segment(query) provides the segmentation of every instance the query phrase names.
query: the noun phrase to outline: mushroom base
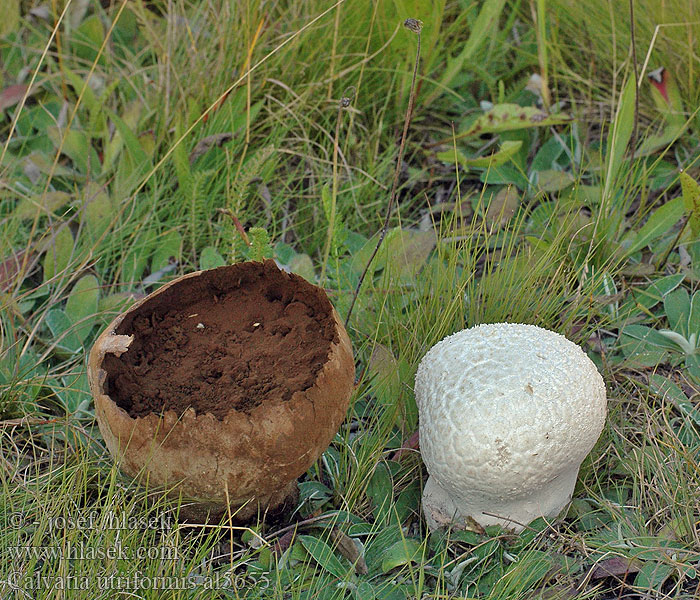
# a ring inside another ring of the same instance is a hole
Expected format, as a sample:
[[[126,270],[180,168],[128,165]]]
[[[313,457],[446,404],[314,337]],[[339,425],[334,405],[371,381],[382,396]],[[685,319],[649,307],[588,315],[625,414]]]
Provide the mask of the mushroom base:
[[[533,490],[525,491],[517,497],[504,498],[497,495],[465,496],[460,498],[452,497],[436,480],[433,476],[429,477],[423,490],[422,503],[424,515],[431,531],[448,525],[460,529],[468,528],[470,519],[482,526],[499,525],[515,532],[522,531],[527,524],[539,517],[556,518],[571,500],[578,473],[578,467],[560,474],[546,485]]]

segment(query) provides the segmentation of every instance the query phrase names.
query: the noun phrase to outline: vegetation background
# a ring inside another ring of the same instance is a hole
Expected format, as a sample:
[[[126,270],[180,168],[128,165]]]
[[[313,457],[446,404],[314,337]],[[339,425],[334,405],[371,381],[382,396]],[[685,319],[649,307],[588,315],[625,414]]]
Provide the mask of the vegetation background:
[[[244,0],[113,0],[0,0],[0,521],[0,588],[3,598],[445,598],[689,598],[698,596],[700,560],[700,291],[700,137],[700,10],[695,0],[470,0],[282,1]],[[181,273],[264,255],[326,288],[341,315],[346,315],[387,211],[419,35],[401,26],[407,17],[423,20],[415,104],[384,244],[371,263],[349,323],[360,377],[348,418],[326,453],[300,481],[299,528],[176,525],[176,504],[138,487],[117,471],[100,438],[85,377],[85,356],[99,330],[130,303]],[[446,334],[473,324],[505,320],[532,323],[561,332],[584,347],[606,378],[609,400],[609,424],[582,469],[570,510],[553,522],[536,521],[519,536],[497,529],[428,533],[419,513],[424,470],[416,449],[398,450],[418,427],[412,379],[422,354]],[[109,527],[113,515],[163,519],[160,526]],[[117,556],[88,555],[109,548],[124,550]],[[68,547],[88,549],[81,560]],[[75,525],[82,514],[91,526]]]

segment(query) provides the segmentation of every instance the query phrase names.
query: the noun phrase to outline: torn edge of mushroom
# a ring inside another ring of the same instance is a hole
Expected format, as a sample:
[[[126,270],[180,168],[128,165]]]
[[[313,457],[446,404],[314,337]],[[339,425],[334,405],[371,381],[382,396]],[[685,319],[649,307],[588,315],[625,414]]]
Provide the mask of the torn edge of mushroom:
[[[130,345],[133,341],[134,337],[133,335],[124,335],[112,334],[114,335],[105,336],[102,341],[99,348],[100,353],[104,355],[108,353],[114,354],[118,357],[128,351]]]

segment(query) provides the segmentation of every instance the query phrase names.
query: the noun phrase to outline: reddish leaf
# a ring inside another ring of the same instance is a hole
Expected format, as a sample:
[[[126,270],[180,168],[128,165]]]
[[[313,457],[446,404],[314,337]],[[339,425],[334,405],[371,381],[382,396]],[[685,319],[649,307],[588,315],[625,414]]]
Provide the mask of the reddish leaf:
[[[391,460],[396,461],[400,461],[404,454],[408,454],[410,450],[415,450],[419,449],[419,433],[420,432],[416,431],[402,444],[401,448],[392,455]]]
[[[0,92],[0,112],[20,102],[27,92],[29,86],[22,84],[15,84],[7,87]]]
[[[16,278],[19,274],[26,255],[26,250],[15,252],[15,253],[0,263],[0,293],[3,293],[10,289],[15,283]],[[31,267],[31,255],[27,259],[27,265],[25,266]],[[28,272],[29,269],[25,269],[25,273]]]
[[[621,557],[611,557],[596,564],[593,568],[590,576],[592,580],[600,579],[612,576],[617,577],[623,577],[629,573],[637,573],[640,569],[640,564],[637,560]]]

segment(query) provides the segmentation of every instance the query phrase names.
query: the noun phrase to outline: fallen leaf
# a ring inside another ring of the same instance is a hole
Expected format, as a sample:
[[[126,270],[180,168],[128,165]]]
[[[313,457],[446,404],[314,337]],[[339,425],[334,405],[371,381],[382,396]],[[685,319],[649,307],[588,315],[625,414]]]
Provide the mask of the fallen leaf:
[[[356,574],[363,575],[368,574],[368,568],[364,558],[356,545],[354,540],[347,535],[338,528],[334,527],[331,532],[331,538],[334,543],[336,548],[341,555],[347,559],[354,565]]]
[[[419,431],[415,431],[409,438],[403,442],[401,448],[394,453],[391,458],[392,461],[400,461],[404,454],[408,454],[412,450],[419,450]]]
[[[516,187],[511,185],[503,188],[491,198],[485,217],[486,221],[492,229],[502,227],[506,225],[514,215],[520,203],[520,199],[518,191]]]
[[[189,161],[192,165],[194,161],[211,149],[213,146],[220,147],[225,143],[231,140],[233,137],[233,133],[218,133],[206,137],[199,141],[189,156]]]
[[[0,112],[20,102],[30,88],[25,84],[15,84],[7,87],[0,92]],[[34,92],[30,92],[29,96]]]
[[[623,577],[629,573],[636,573],[640,571],[641,566],[638,560],[616,556],[602,561],[596,564],[592,569],[590,573],[590,580],[596,580],[612,576],[615,577]]]
[[[5,292],[13,286],[17,277],[20,273],[21,268],[26,256],[27,252],[26,250],[22,250],[12,254],[12,255],[0,263],[0,293]],[[29,268],[32,256],[28,256],[26,262],[27,266]],[[25,272],[28,272],[28,268]]]

